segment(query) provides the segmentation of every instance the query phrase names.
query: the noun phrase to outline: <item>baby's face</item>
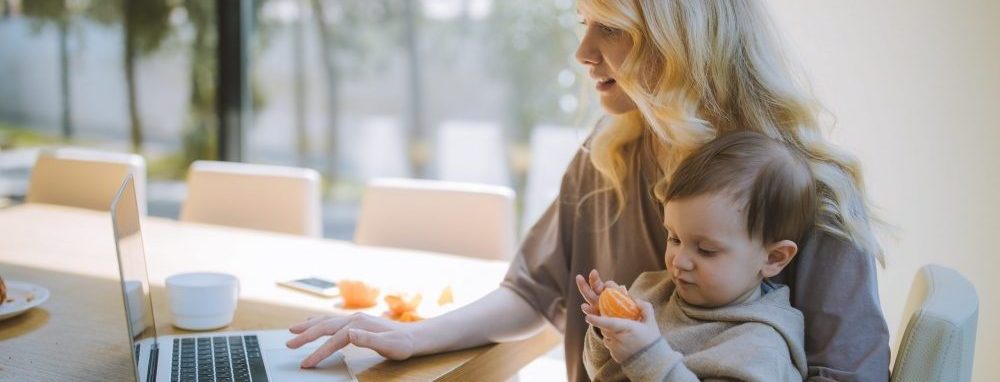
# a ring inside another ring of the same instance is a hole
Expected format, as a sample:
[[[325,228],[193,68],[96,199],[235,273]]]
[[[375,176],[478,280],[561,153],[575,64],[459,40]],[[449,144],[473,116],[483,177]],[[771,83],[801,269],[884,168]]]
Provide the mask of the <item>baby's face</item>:
[[[751,240],[746,227],[745,214],[736,203],[724,194],[707,194],[699,196],[670,201],[664,206],[665,226],[668,231],[668,241],[665,255],[667,267],[675,281],[678,294],[689,304],[705,307],[725,306],[744,295],[752,288],[758,288],[763,276],[761,272],[767,262],[767,251],[760,240]]]

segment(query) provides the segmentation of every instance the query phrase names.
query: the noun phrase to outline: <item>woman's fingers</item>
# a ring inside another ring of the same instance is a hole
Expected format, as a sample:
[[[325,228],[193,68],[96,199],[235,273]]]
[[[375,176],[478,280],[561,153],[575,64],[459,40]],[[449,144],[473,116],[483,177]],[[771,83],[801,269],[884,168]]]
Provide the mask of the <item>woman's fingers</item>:
[[[290,348],[295,349],[300,347],[305,344],[312,342],[325,335],[334,335],[342,330],[350,327],[367,329],[368,330],[375,330],[385,325],[377,325],[372,318],[372,317],[362,313],[355,313],[349,316],[331,316],[323,317],[317,321],[313,322],[308,321],[303,324],[299,324],[304,327],[309,324],[307,328],[299,331],[298,335],[290,340],[285,344]],[[297,327],[294,329],[301,329]]]
[[[409,358],[413,353],[415,346],[411,336],[395,327],[383,319],[359,313],[346,317],[323,317],[317,320],[311,319],[292,328],[298,330],[300,334],[287,342],[287,347],[295,349],[329,334],[330,338],[301,362],[300,367],[305,368],[312,368],[350,343],[372,349],[387,358],[398,360]]]
[[[295,334],[299,334],[318,323],[332,317],[328,316],[318,316],[316,317],[311,317],[305,321],[301,323],[289,327],[289,331]]]
[[[591,287],[582,275],[576,275],[576,283],[580,292],[584,299],[588,303],[594,305],[598,302],[598,295]]]
[[[584,303],[580,305],[582,310],[586,315],[600,315],[600,313],[598,305],[592,305],[588,303]]]
[[[287,342],[286,346],[290,348],[295,349],[314,341],[325,335],[332,335],[337,332],[350,321],[351,317],[326,317],[318,322],[314,322],[307,328],[298,331],[298,335]]]
[[[328,340],[300,363],[300,368],[310,368],[314,367],[323,360],[344,347],[349,343],[348,338],[348,330],[341,330],[333,334],[329,340]]]

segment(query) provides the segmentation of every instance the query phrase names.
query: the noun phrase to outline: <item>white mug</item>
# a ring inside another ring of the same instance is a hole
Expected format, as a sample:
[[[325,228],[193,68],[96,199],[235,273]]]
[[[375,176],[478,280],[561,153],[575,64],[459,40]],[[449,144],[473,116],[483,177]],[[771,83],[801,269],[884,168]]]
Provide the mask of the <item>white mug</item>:
[[[173,316],[173,325],[179,328],[189,330],[210,330],[225,327],[231,323],[235,312],[240,291],[239,281],[237,277],[224,273],[199,272],[175,274],[167,278],[165,282],[170,309]]]

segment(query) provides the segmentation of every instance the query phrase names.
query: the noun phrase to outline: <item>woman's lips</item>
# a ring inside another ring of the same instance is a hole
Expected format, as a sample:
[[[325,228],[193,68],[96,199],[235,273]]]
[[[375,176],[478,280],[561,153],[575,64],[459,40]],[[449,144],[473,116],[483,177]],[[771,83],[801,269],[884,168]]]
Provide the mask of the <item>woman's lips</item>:
[[[610,79],[602,80],[598,80],[596,83],[596,87],[597,91],[602,92],[607,91],[611,89],[616,85],[616,81],[614,79],[608,78]]]

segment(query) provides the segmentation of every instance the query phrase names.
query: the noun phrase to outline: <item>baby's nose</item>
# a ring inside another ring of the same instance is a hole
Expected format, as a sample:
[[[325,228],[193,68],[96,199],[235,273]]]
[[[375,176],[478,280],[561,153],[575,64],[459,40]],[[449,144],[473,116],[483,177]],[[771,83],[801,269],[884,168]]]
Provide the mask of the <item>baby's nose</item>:
[[[671,264],[676,271],[689,271],[693,270],[694,265],[686,256],[678,255],[673,258]]]

